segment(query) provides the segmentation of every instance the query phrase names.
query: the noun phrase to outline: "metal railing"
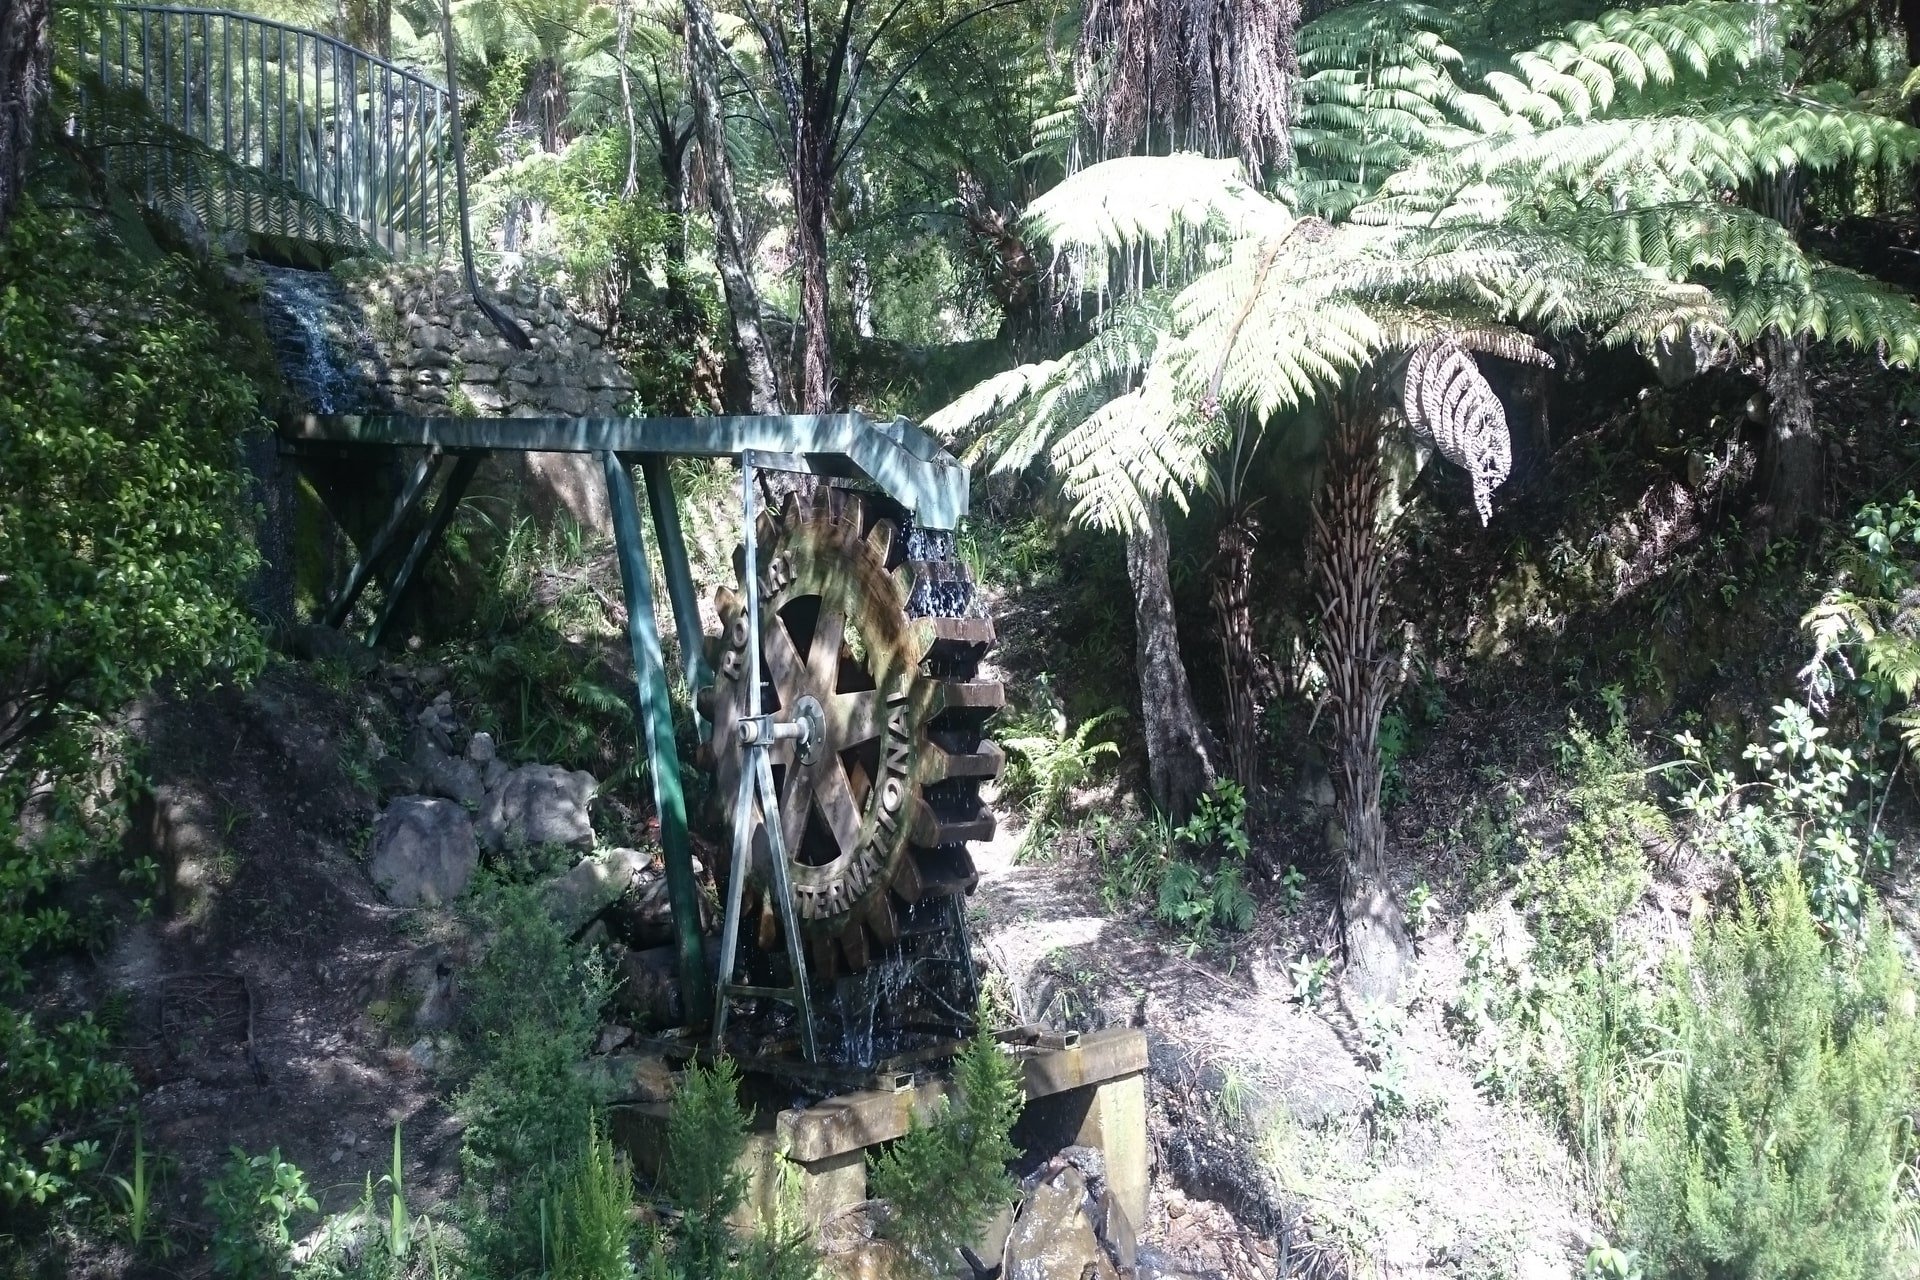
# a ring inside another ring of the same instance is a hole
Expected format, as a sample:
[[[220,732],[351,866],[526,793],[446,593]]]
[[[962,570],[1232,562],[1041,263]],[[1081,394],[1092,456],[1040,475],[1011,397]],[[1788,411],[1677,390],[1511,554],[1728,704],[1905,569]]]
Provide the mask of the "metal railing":
[[[139,93],[166,134],[183,135],[231,164],[198,165],[161,141],[109,149],[109,164],[137,170],[134,178],[157,202],[186,201],[219,229],[331,242],[345,236],[395,255],[436,253],[444,246],[453,165],[448,91],[426,77],[329,36],[256,16],[210,8],[151,5],[110,5],[96,11],[99,25],[83,47],[89,70],[107,92]],[[265,183],[234,180],[246,172],[266,177]]]

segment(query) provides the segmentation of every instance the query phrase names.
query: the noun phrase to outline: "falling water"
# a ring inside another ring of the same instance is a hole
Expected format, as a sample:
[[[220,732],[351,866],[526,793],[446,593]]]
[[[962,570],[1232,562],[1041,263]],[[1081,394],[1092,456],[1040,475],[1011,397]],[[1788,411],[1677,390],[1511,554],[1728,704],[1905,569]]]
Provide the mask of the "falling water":
[[[362,413],[389,408],[379,390],[379,363],[358,310],[331,275],[321,272],[263,266],[262,315],[291,399],[304,411],[321,414]]]

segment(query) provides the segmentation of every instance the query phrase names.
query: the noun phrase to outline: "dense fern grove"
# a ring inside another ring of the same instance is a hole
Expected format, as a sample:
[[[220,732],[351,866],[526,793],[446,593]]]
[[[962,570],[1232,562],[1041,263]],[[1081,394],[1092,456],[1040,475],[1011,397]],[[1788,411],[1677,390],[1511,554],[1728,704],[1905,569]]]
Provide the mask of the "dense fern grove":
[[[362,913],[324,953],[285,901],[239,908],[256,930],[211,926],[199,901],[288,874],[246,864],[291,855],[364,883],[370,815],[440,712],[382,702],[413,686],[488,731],[473,753],[591,769],[604,856],[658,838],[625,675],[628,621],[606,532],[488,490],[453,518],[443,591],[470,596],[372,661],[265,607],[276,563],[268,422],[289,404],[261,319],[261,241],[233,233],[231,200],[293,200],[331,251],[364,251],[363,229],[87,71],[102,12],[77,0],[0,0],[0,1274],[625,1279],[991,1274],[1063,1169],[1082,1181],[1090,1273],[1161,1262],[1242,1280],[1422,1273],[1723,1280],[1920,1276],[1920,1024],[1915,1023],[1920,791],[1920,6],[1905,0],[1537,0],[785,0],[250,0],[253,11],[458,81],[477,273],[489,290],[549,285],[632,379],[632,415],[855,412],[920,421],[972,468],[972,512],[951,545],[997,625],[998,840],[970,907],[988,1032],[1149,1027],[1150,1220],[1117,1227],[1100,1163],[1025,1112],[1018,1056],[987,1033],[952,1049],[946,1100],[861,1166],[874,1202],[850,1225],[814,1221],[777,1115],[796,1099],[724,1059],[667,1069],[639,1034],[673,1018],[635,928],[558,920],[567,849],[491,853],[459,902]],[[229,729],[236,697],[251,719],[186,754],[204,770],[272,740],[345,778],[351,804],[230,787],[196,809],[143,735],[181,707]],[[264,973],[355,993],[346,1028],[378,1054],[269,1081],[255,1049]],[[222,1123],[282,1108],[288,1129],[250,1147],[158,1125],[190,1053],[229,1030],[209,989],[233,983],[247,1088]],[[672,467],[705,589],[730,580],[739,495],[730,470],[689,459]],[[316,1119],[343,1077],[390,1105],[378,1160]],[[124,980],[147,956],[191,942],[193,967],[146,1004]],[[350,547],[300,489],[311,557],[346,563]],[[1486,1228],[1524,1165],[1548,1209]],[[184,829],[211,850],[191,875],[154,855]],[[1249,1247],[1178,1255],[1204,1222]],[[423,383],[479,360],[456,341]],[[820,994],[840,1017],[858,982]],[[389,989],[411,965],[432,991]],[[691,751],[697,701],[675,707]]]

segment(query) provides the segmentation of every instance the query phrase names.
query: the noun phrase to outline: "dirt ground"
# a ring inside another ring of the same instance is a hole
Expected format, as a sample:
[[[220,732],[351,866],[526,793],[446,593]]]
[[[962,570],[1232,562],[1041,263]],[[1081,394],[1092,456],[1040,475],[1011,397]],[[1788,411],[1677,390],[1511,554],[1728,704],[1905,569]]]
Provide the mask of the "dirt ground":
[[[373,815],[372,799],[343,770],[343,746],[363,742],[380,707],[373,694],[325,688],[304,667],[278,664],[247,689],[224,688],[188,701],[157,701],[132,724],[155,795],[136,815],[135,836],[173,868],[162,909],[122,930],[97,967],[73,972],[74,994],[122,992],[146,1147],[160,1156],[157,1208],[182,1257],[140,1269],[116,1253],[82,1255],[70,1274],[89,1277],[196,1274],[196,1244],[205,1234],[200,1188],[237,1147],[253,1156],[275,1149],[303,1170],[323,1210],[341,1210],[390,1167],[394,1126],[400,1125],[408,1194],[419,1207],[452,1193],[460,1138],[426,1068],[386,1034],[382,1000],[412,969],[439,967],[429,921],[381,903],[355,853]]]

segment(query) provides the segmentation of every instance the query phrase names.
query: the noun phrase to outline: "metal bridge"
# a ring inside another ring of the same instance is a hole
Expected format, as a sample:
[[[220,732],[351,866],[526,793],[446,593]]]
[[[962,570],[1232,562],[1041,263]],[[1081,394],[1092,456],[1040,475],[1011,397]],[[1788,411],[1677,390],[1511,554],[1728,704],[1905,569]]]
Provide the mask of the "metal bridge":
[[[400,66],[321,33],[239,12],[187,6],[116,4],[85,11],[92,24],[82,54],[100,102],[89,104],[74,121],[74,131],[103,148],[109,167],[129,177],[152,205],[190,209],[213,231],[238,231],[345,249],[401,256],[439,253],[445,242],[450,196],[458,197],[449,91],[417,70]],[[143,100],[157,129],[129,125],[126,112],[113,111],[114,98]]]

